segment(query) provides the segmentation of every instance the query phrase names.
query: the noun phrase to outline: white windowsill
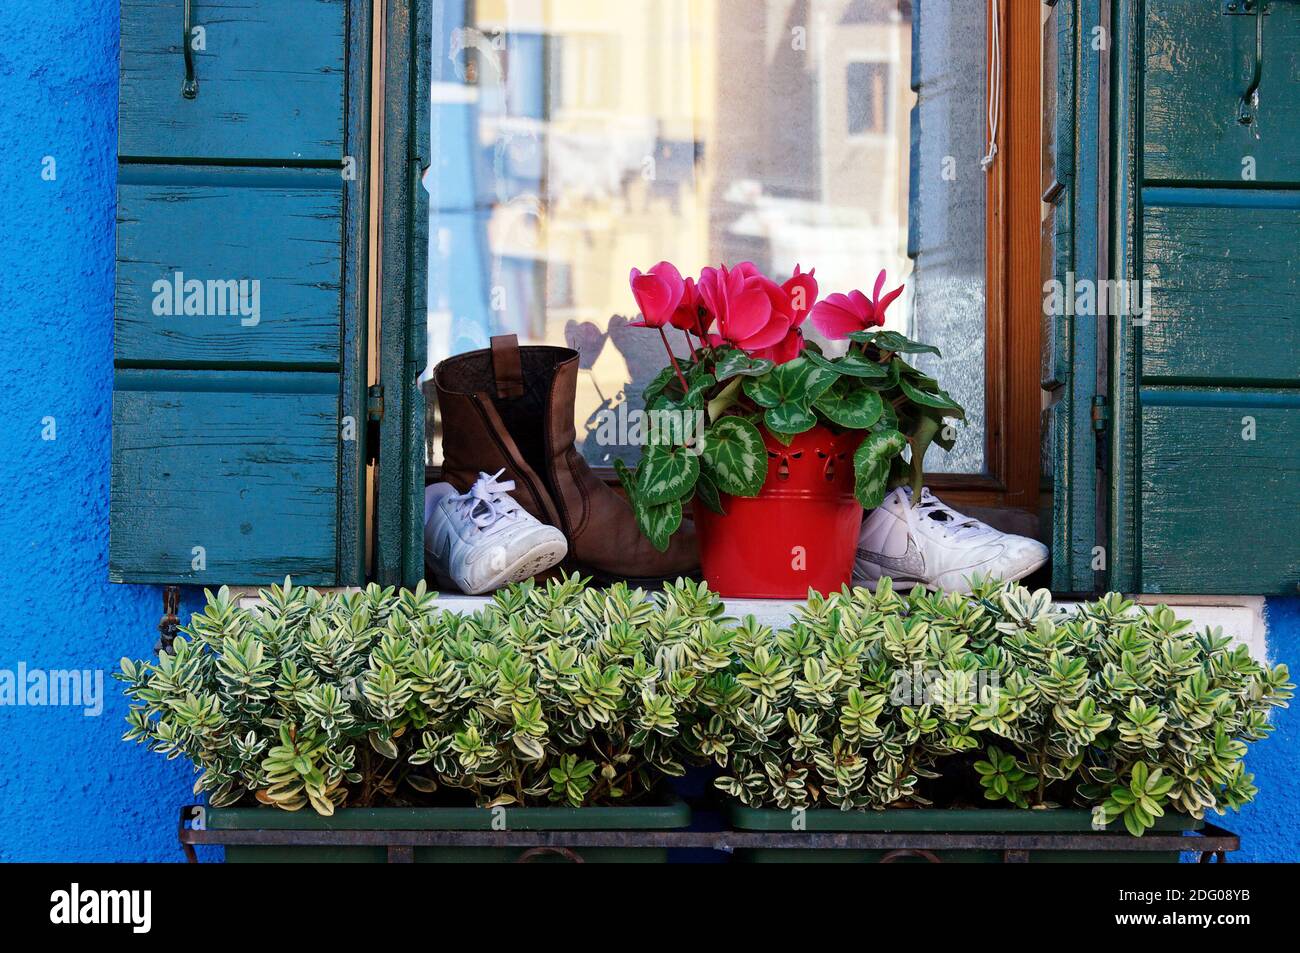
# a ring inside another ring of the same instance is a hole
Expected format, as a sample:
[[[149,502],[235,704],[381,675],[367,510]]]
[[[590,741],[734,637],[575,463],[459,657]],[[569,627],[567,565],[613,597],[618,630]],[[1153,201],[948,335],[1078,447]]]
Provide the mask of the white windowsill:
[[[1166,604],[1175,609],[1179,617],[1190,619],[1198,631],[1207,627],[1219,627],[1226,634],[1247,645],[1253,657],[1261,661],[1267,661],[1265,598],[1260,596],[1159,595],[1141,594],[1135,600],[1144,605]],[[735,617],[754,616],[758,622],[777,628],[788,624],[799,601],[786,600],[731,599],[725,601],[727,615]],[[445,594],[439,597],[438,604],[445,609],[471,613],[483,607],[489,601],[488,597]],[[241,607],[252,607],[260,603],[255,587],[236,587],[234,591]]]

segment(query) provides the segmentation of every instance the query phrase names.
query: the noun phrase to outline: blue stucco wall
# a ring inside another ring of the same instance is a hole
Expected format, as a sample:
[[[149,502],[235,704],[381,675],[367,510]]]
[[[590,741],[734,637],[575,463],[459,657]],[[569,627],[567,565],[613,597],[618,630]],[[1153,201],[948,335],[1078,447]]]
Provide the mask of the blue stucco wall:
[[[0,668],[103,670],[105,705],[101,717],[84,717],[80,709],[0,707],[0,860],[180,860],[174,836],[177,806],[190,801],[191,769],[120,742],[126,706],[109,674],[120,656],[147,657],[155,641],[162,600],[157,588],[109,585],[107,578],[118,12],[117,0],[51,0],[42,4],[7,0],[0,23],[0,162],[5,206],[0,213],[0,312],[6,320],[0,356],[2,443],[0,474]],[[1280,714],[1276,735],[1255,749],[1249,761],[1262,794],[1256,804],[1226,822],[1244,835],[1241,859],[1300,860],[1294,817],[1300,816],[1300,775],[1294,768],[1300,745],[1300,713]],[[1300,651],[1300,599],[1270,603],[1270,653],[1293,666]],[[53,182],[40,175],[47,155],[56,162]],[[42,440],[46,417],[54,419],[55,440]]]
[[[1274,862],[1300,861],[1300,769],[1300,703],[1299,697],[1290,708],[1274,712],[1275,732],[1268,738],[1252,746],[1246,765],[1255,776],[1255,783],[1260,792],[1255,801],[1236,814],[1230,813],[1217,821],[1241,835],[1243,849],[1233,859]],[[1271,662],[1287,664],[1294,683],[1300,675],[1300,597],[1268,600],[1268,650]]]
[[[107,573],[118,32],[118,0],[52,0],[40,4],[6,0],[0,22],[0,163],[4,206],[0,213],[0,310],[7,328],[0,349],[4,438],[0,473],[0,669],[102,669],[105,703],[101,717],[85,717],[79,708],[0,707],[0,860],[180,860],[174,833],[178,806],[190,800],[191,769],[120,742],[126,705],[109,674],[121,655],[147,656],[154,643],[162,603],[158,589],[109,585]],[[53,181],[41,178],[47,155],[55,161]],[[55,440],[42,439],[46,417],[53,417]]]

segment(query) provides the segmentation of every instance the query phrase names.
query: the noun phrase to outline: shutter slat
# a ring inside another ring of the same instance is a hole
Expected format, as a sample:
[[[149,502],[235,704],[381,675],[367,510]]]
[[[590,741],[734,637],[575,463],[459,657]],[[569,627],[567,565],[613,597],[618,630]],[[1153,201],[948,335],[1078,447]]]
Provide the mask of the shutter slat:
[[[1294,518],[1300,507],[1300,393],[1161,391],[1142,394],[1140,478],[1142,543],[1140,550],[1141,590],[1156,593],[1292,593],[1300,574],[1300,554]],[[1243,440],[1244,420],[1253,421],[1254,439]]]
[[[331,584],[336,576],[337,474],[337,381],[333,374],[225,374],[204,372],[127,370],[115,374],[111,499],[114,521],[110,544],[110,578],[116,581],[259,583],[291,575],[305,583]]]
[[[1243,183],[1243,160],[1250,156],[1254,164],[1252,182],[1292,185],[1300,181],[1300,124],[1300,76],[1296,51],[1300,49],[1300,10],[1289,0],[1271,3],[1262,30],[1264,60],[1256,117],[1249,125],[1239,122],[1240,101],[1250,83],[1255,60],[1256,26],[1254,15],[1224,15],[1223,3],[1180,0],[1148,0],[1145,4],[1144,107],[1144,172],[1148,181],[1216,181],[1235,184]]]
[[[272,182],[279,176],[233,169],[220,169],[222,184],[131,184],[140,167],[127,166],[119,186],[118,275],[116,294],[116,355],[119,363],[244,364],[335,367],[339,364],[343,194],[338,171],[288,172],[283,178],[305,180],[278,187],[244,181],[255,176]],[[174,313],[177,305],[185,306],[186,281],[191,291],[203,293],[203,317]]]
[[[347,0],[193,0],[194,23],[203,28],[204,49],[193,52],[199,94],[193,99],[182,98],[184,0],[122,0],[119,156],[164,159],[189,159],[337,161],[344,152]]]

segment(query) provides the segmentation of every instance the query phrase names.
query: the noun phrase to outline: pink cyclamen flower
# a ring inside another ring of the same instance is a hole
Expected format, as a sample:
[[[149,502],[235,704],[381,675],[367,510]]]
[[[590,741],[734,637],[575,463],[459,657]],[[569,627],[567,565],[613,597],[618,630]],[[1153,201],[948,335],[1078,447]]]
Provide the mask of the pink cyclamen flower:
[[[717,269],[706,268],[702,271],[698,285],[701,302],[717,321],[717,331],[710,339],[731,344],[749,352],[774,346],[784,339],[792,326],[793,317],[787,296],[781,288],[762,275],[752,263],[746,262],[729,271],[724,265]]]
[[[687,277],[684,281],[684,291],[678,306],[669,320],[673,327],[690,332],[701,338],[705,337],[713,318],[702,308],[698,288],[693,278]]]
[[[802,331],[797,328],[791,328],[784,339],[773,346],[751,352],[754,358],[771,360],[775,364],[783,364],[794,359],[800,355],[805,346]]]
[[[642,316],[641,320],[629,322],[630,326],[652,327],[661,328],[672,319],[682,300],[686,286],[676,267],[665,261],[661,261],[644,274],[634,267],[631,271],[629,281],[634,298]]]
[[[753,357],[771,360],[776,364],[783,364],[799,356],[804,349],[805,341],[800,326],[811,311],[817,298],[818,286],[814,276],[815,268],[804,274],[796,264],[793,276],[778,288],[770,281],[765,286],[774,310],[789,320],[790,328],[785,337],[775,345],[753,352]]]
[[[815,268],[804,274],[797,263],[793,275],[781,287],[789,298],[793,317],[793,326],[797,328],[801,325],[812,309],[817,299],[818,285],[814,277]]]
[[[847,294],[833,294],[813,306],[812,313],[812,322],[824,336],[830,339],[843,339],[855,332],[884,325],[886,309],[901,293],[903,289],[901,285],[881,298],[880,293],[885,282],[886,272],[882,269],[875,283],[872,299],[868,299],[862,292],[855,290]]]

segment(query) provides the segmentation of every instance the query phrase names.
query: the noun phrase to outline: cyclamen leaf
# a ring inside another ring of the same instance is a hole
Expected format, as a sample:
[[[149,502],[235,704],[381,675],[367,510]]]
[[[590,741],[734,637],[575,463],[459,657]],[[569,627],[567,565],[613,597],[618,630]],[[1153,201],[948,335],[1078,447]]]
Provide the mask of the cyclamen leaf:
[[[651,382],[642,392],[644,404],[650,404],[663,393],[671,381],[675,380],[675,373],[673,367],[669,366],[662,369]]]
[[[810,411],[801,405],[789,403],[785,403],[766,410],[764,417],[764,422],[768,429],[777,433],[792,435],[802,433],[813,428],[817,422],[816,416]]]
[[[860,331],[850,334],[850,339],[858,343],[873,344],[882,351],[902,353],[932,353],[941,357],[941,351],[935,346],[913,341],[900,333],[893,331]]]
[[[774,366],[772,361],[765,359],[755,359],[739,349],[729,349],[722,352],[716,362],[714,373],[717,382],[722,382],[736,376],[744,376],[755,377],[768,373]]]
[[[710,510],[720,515],[725,515],[725,510],[722,504],[718,488],[706,472],[701,471],[696,484],[696,493],[699,500]]]
[[[855,484],[855,496],[865,509],[873,509],[883,502],[888,484],[891,462],[907,445],[907,438],[897,430],[871,433],[859,447],[854,456]]]
[[[681,525],[683,513],[681,501],[675,499],[661,505],[649,505],[639,502],[633,505],[634,516],[641,531],[658,551],[663,552],[667,550],[672,535]]]
[[[876,423],[884,413],[884,405],[879,393],[841,379],[815,402],[814,407],[835,424],[852,429],[865,429]]]
[[[775,367],[768,373],[759,377],[747,378],[744,383],[744,391],[754,402],[765,408],[772,408],[789,403],[807,407],[833,384],[837,376],[835,372],[815,364],[808,358],[800,357]]]
[[[765,429],[767,434],[775,440],[783,445],[788,447],[792,444],[796,434],[784,432],[767,427],[765,422]]]
[[[766,449],[758,429],[753,423],[741,417],[723,417],[705,432],[702,462],[705,470],[719,490],[735,496],[753,497],[757,495],[766,478],[767,468]]]
[[[698,454],[684,447],[673,444],[650,444],[643,452],[637,479],[637,495],[642,504],[650,506],[659,505],[688,496],[692,491],[699,474]]]
[[[804,351],[805,356],[813,363],[838,375],[883,380],[889,376],[885,366],[869,359],[857,351],[850,351],[838,358],[829,359],[816,352]]]
[[[623,460],[615,458],[614,463],[614,469],[627,496],[629,501],[635,508],[639,494],[637,476],[637,471],[629,468]]]
[[[943,390],[930,391],[924,390],[914,385],[905,377],[901,377],[899,384],[905,395],[916,404],[940,410],[946,415],[964,419],[965,414],[963,408]]]

